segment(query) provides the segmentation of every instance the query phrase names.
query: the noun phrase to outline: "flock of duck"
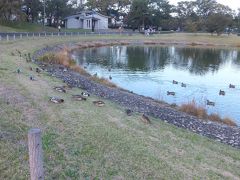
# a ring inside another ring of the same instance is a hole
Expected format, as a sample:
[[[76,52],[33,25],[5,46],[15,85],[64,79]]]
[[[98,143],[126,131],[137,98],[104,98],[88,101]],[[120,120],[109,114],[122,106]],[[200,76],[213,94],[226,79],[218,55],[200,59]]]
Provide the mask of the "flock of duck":
[[[207,100],[206,104],[210,106],[215,106],[215,102],[208,100]],[[221,96],[225,96],[226,94],[226,92],[225,91],[220,89],[219,91],[219,95]],[[176,94],[176,92],[172,91],[167,91],[167,95],[169,96],[170,95],[175,96]],[[181,87],[182,87],[186,88],[187,86],[187,84],[183,83],[181,83]],[[236,86],[232,84],[229,84],[229,88],[235,88]],[[174,81],[173,79],[172,84],[179,84],[179,82],[175,80]]]
[[[85,101],[88,99],[86,98],[90,96],[91,95],[87,92],[81,92],[81,94],[76,94],[72,95],[72,99],[78,101]],[[65,90],[72,87],[69,86],[55,86],[53,89],[56,91],[63,93],[67,93],[67,90]],[[56,97],[51,97],[48,99],[52,102],[57,104],[65,102],[64,101],[64,99]],[[106,104],[102,101],[98,100],[99,101],[93,101],[93,104],[100,107],[104,106]]]
[[[89,96],[90,98],[90,94],[87,92],[81,92],[81,94],[74,94],[72,95],[72,99],[76,101],[86,101]],[[67,93],[67,89],[71,89],[72,87],[68,85],[63,85],[65,86],[55,86],[53,89],[58,92],[65,93]],[[53,96],[54,97],[49,97],[49,101],[55,104],[59,104],[64,103],[64,99],[62,98],[57,97]],[[20,51],[16,50],[20,57],[24,57],[25,56],[27,62],[31,62],[31,57],[30,53],[22,55]],[[145,124],[150,124],[151,122],[149,118],[146,114],[142,114],[141,119]],[[92,101],[95,106],[101,107],[105,105],[105,104],[103,101],[99,100],[95,101]],[[29,70],[33,72],[34,71],[39,74],[44,70],[36,66],[35,70],[31,67],[29,67]],[[133,111],[129,109],[126,109],[125,112],[128,116],[131,116],[133,113]],[[37,80],[34,75],[29,75],[29,80],[33,81],[37,81]],[[21,68],[19,68],[15,71],[19,74],[23,73],[22,72]],[[14,56],[16,54],[12,52],[11,54]],[[110,81],[112,78],[110,75],[109,77]],[[111,71],[111,68],[109,68],[108,71]],[[97,77],[97,72],[96,75]]]

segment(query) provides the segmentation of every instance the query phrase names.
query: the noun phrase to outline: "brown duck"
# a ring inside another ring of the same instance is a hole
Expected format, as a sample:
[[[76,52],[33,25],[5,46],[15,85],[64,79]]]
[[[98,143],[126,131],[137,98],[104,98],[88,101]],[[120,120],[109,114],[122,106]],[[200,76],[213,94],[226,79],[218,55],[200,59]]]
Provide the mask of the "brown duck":
[[[146,124],[150,124],[151,122],[149,118],[149,117],[144,114],[141,116],[141,120]]]
[[[65,101],[63,99],[56,97],[50,97],[49,100],[51,102],[57,104],[63,103]]]
[[[93,101],[93,104],[99,107],[101,107],[105,105],[106,104],[102,101]]]

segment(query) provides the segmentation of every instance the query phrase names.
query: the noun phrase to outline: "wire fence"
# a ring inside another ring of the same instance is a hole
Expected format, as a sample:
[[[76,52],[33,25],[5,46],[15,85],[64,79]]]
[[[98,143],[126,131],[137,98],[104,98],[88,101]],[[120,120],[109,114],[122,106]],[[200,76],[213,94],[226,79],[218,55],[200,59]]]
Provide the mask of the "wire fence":
[[[13,41],[25,38],[45,37],[56,37],[79,36],[83,36],[100,35],[98,36],[105,35],[120,35],[133,36],[131,35],[136,34],[138,33],[130,32],[23,32],[19,33],[0,33],[0,41]]]

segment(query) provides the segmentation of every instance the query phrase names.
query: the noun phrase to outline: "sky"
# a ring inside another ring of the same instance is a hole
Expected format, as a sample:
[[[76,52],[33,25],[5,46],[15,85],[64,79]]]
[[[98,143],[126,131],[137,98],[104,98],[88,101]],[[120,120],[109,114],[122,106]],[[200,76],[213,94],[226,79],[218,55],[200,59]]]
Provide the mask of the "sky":
[[[222,4],[225,5],[229,6],[231,9],[236,10],[239,8],[240,8],[240,0],[217,0],[217,2]],[[172,4],[176,5],[178,1],[179,2],[183,0],[169,0],[170,4]],[[188,1],[194,1],[192,0],[185,0]]]

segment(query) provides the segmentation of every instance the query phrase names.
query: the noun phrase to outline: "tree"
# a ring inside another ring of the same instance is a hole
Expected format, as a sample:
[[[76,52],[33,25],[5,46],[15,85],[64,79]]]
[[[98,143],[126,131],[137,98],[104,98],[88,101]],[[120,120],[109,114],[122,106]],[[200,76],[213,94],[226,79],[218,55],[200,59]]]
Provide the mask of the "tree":
[[[0,18],[4,20],[8,20],[7,21],[11,20],[12,16],[21,16],[22,14],[21,10],[21,6],[22,2],[18,0],[8,0],[4,1],[0,1]]]
[[[49,22],[50,27],[52,24],[56,26],[58,25],[60,20],[66,16],[71,14],[72,12],[72,4],[70,4],[69,5],[68,0],[46,0],[46,13],[47,17],[50,21]]]
[[[29,23],[29,21],[33,22],[36,21],[37,17],[38,19],[39,14],[43,9],[43,3],[41,1],[37,0],[25,0],[24,3],[24,10],[27,16],[27,20]]]
[[[158,26],[164,27],[168,26],[168,23],[171,19],[171,14],[173,11],[173,6],[169,4],[170,3],[166,0],[150,0],[150,4],[149,5],[151,9],[150,9],[152,17],[152,24],[155,26],[160,27]]]
[[[151,18],[149,4],[150,3],[146,0],[133,0],[127,19],[128,24],[134,29],[138,28],[140,31],[140,26],[142,25],[145,29],[145,26],[150,24]]]
[[[195,7],[195,3],[191,1],[180,1],[182,2],[178,2],[178,4],[175,8],[175,11],[177,14],[179,25],[180,28],[183,29],[188,30],[186,29],[191,29],[192,32],[196,30],[197,30],[196,22],[195,24],[194,22],[198,20],[198,17],[195,11],[194,12]],[[192,25],[190,24],[193,23]]]
[[[131,4],[131,1],[129,0],[88,0],[88,3],[87,1],[86,5],[89,9],[94,10],[101,13],[105,15],[110,15],[111,11],[114,10],[119,12],[123,12],[126,11],[127,8],[125,8]]]
[[[217,32],[216,33],[218,34],[216,35],[221,35],[221,33],[223,33],[225,29],[232,21],[232,20],[231,16],[226,15],[218,13],[214,14],[211,14],[207,19],[206,23],[207,31],[211,33]]]

